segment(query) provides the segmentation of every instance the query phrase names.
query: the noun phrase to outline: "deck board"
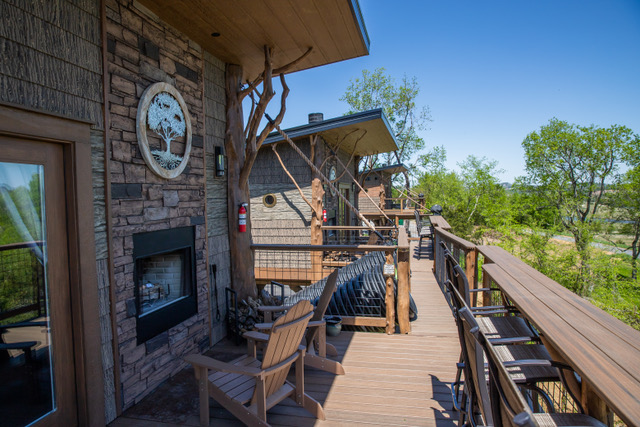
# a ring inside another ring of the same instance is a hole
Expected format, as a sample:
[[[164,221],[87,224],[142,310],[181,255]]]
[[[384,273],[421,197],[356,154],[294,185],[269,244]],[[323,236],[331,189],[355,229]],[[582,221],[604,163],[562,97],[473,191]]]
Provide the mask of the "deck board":
[[[425,257],[424,248],[422,259],[411,258],[411,292],[418,308],[418,318],[411,324],[412,332],[407,335],[392,335],[358,332],[343,332],[337,337],[328,339],[336,346],[346,373],[343,377],[310,368],[305,369],[305,386],[308,393],[323,405],[326,417],[324,421],[318,421],[292,401],[286,400],[268,412],[268,422],[274,426],[450,426],[456,425],[457,414],[452,412],[449,385],[453,380],[460,350],[455,325],[449,309],[432,273],[432,262]],[[141,416],[140,411],[130,410],[111,424],[115,427],[141,426],[198,425],[197,396],[193,413],[188,412],[179,417],[163,415],[167,411],[154,414],[150,408]],[[212,400],[212,425],[237,426],[243,425]],[[157,390],[145,400],[153,400]]]

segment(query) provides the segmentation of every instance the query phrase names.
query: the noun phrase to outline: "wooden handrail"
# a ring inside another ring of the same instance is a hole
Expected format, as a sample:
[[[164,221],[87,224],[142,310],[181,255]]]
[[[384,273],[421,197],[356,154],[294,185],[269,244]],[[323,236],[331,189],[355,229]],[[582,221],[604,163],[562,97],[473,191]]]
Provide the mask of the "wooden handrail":
[[[460,252],[464,253],[465,259],[465,271],[469,285],[475,290],[478,286],[477,261],[477,252],[476,245],[446,230],[440,226],[434,226],[434,231],[435,235],[434,242],[434,258],[433,271],[437,281],[444,292],[445,283],[444,253],[440,243],[443,241],[455,258],[460,258]],[[432,225],[435,218],[441,218],[440,225],[447,223],[442,216],[432,216]],[[473,293],[473,304],[477,305],[477,293]]]
[[[430,215],[429,217],[430,223],[431,221],[432,226],[439,228],[443,230],[447,230],[447,231],[451,230],[451,227],[443,216],[439,215]]]
[[[365,226],[324,226],[324,225],[320,227],[323,230],[357,230],[370,231],[370,228]],[[382,230],[385,231],[390,230],[394,230],[397,228],[393,226],[376,226],[376,230],[378,231]]]
[[[640,333],[572,292],[502,248],[495,246],[477,246],[478,253],[484,256],[483,277],[485,284],[499,287],[520,312],[540,330],[542,341],[554,360],[569,364],[581,376],[581,384],[568,382],[569,386],[581,401],[586,413],[609,425],[613,425],[612,410],[628,425],[633,425],[640,418],[640,404],[636,398],[640,393],[640,370],[637,362],[640,349]]]
[[[391,250],[396,250],[398,246],[372,245],[296,245],[274,244],[251,244],[251,250],[297,251],[307,252],[310,251],[337,251],[348,252],[381,251],[385,252]]]

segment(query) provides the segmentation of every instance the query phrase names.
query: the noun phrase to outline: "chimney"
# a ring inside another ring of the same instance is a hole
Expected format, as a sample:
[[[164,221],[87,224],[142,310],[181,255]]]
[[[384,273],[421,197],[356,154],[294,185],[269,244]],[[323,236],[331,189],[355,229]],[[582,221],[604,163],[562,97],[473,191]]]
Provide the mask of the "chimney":
[[[311,113],[309,114],[308,115],[308,124],[320,122],[324,120],[323,115],[323,113]]]

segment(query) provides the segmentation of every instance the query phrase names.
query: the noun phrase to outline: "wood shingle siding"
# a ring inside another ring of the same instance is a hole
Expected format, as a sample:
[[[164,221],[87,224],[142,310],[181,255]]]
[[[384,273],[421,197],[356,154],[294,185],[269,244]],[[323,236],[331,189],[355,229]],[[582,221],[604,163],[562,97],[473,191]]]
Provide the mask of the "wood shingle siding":
[[[98,129],[104,129],[102,110],[102,70],[99,7],[99,1],[83,1],[78,5],[68,1],[52,0],[40,2],[16,1],[0,3],[0,13],[3,17],[3,23],[0,27],[0,57],[11,59],[0,61],[0,101],[17,104],[72,118],[91,122]]]

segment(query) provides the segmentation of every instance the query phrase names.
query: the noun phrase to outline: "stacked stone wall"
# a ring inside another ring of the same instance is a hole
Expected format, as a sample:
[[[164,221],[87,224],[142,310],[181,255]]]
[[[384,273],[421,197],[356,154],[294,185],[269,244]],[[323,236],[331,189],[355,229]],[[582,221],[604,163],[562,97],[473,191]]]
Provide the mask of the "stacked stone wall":
[[[115,310],[123,408],[127,408],[138,402],[161,383],[184,368],[183,356],[202,351],[209,345],[209,309],[207,276],[205,210],[205,159],[204,150],[205,120],[203,102],[204,78],[203,54],[200,47],[178,32],[165,24],[136,2],[121,0],[108,0],[106,4],[110,127],[108,131],[111,154],[110,160],[112,223],[112,244],[116,301]],[[197,314],[144,343],[137,343],[134,281],[133,234],[192,225],[195,229]],[[190,158],[186,170],[178,177],[169,181],[157,176],[145,164],[137,141],[136,128],[137,107],[142,94],[147,87],[159,81],[170,83],[177,88],[186,102],[191,119],[193,135]]]

